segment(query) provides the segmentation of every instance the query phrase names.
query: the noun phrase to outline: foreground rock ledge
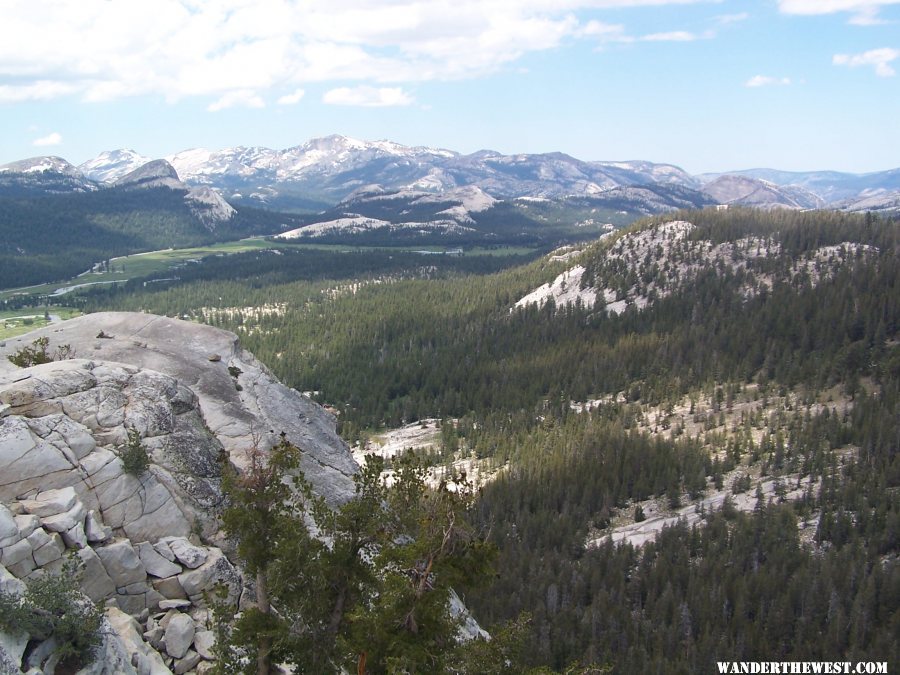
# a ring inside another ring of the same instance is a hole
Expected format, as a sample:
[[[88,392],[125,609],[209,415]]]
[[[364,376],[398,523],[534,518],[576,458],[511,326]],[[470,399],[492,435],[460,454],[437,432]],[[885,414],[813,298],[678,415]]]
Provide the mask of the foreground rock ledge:
[[[243,590],[240,573],[217,546],[216,514],[221,502],[221,454],[241,467],[254,443],[267,450],[283,433],[302,450],[302,469],[316,492],[335,505],[353,495],[352,474],[358,469],[346,445],[335,433],[333,417],[301,394],[282,385],[228,331],[140,313],[105,313],[82,317],[11,340],[0,348],[0,590],[22,593],[25,579],[61,570],[68,553],[75,553],[84,567],[83,591],[91,600],[107,604],[102,654],[92,672],[153,673],[203,673],[210,668],[212,637],[205,597],[218,584],[228,588],[227,601],[239,604]],[[51,353],[60,344],[74,348],[77,358],[20,369],[5,357],[46,335]],[[148,470],[136,477],[125,472],[117,451],[128,440],[128,430],[136,430],[152,461]],[[0,672],[18,672],[28,638],[0,634]],[[49,645],[31,650],[31,654],[53,652]]]
[[[144,313],[107,312],[87,315],[47,327],[7,341],[0,349],[0,389],[27,374],[5,358],[40,337],[47,336],[51,353],[59,345],[70,344],[78,358],[96,362],[108,361],[170,376],[197,396],[202,420],[236,465],[243,466],[246,451],[257,441],[265,448],[274,444],[282,431],[303,453],[301,468],[317,492],[334,506],[353,496],[352,476],[358,468],[347,446],[335,431],[335,418],[314,402],[282,384],[250,353],[244,350],[235,334],[213,327]],[[219,355],[219,360],[210,360],[211,355]]]

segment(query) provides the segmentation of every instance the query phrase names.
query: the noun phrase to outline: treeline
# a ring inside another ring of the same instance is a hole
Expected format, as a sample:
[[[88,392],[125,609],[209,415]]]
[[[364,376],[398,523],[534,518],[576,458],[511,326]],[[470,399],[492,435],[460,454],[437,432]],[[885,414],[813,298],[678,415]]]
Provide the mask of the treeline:
[[[272,249],[225,255],[210,255],[195,263],[182,266],[174,273],[170,271],[130,280],[113,291],[88,294],[90,306],[121,301],[133,307],[141,305],[161,310],[163,303],[180,302],[187,310],[193,304],[189,297],[192,289],[179,286],[197,283],[241,282],[248,290],[297,282],[323,282],[386,277],[394,279],[415,278],[445,278],[449,275],[488,274],[529,261],[539,253],[515,255],[486,255],[425,254],[397,249],[367,249],[349,248],[345,250],[298,248],[275,243]],[[150,284],[166,283],[167,293],[172,299],[162,299],[159,287],[154,287],[153,292],[136,294]],[[227,292],[236,304],[247,305],[246,298],[239,297],[240,289]],[[280,296],[297,295],[286,289],[275,293]]]

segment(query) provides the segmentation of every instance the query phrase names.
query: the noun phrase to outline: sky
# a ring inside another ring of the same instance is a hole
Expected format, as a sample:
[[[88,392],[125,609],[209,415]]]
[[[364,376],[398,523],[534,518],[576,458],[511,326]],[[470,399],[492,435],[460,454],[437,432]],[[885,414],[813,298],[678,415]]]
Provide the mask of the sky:
[[[331,134],[472,152],[485,148],[505,153],[563,152],[584,160],[645,160],[675,164],[693,173],[767,167],[789,170],[835,170],[861,173],[900,167],[900,0],[0,0],[0,164],[37,155],[58,155],[78,164],[110,149],[129,148],[155,159],[195,146],[216,150],[241,145],[282,149]]]

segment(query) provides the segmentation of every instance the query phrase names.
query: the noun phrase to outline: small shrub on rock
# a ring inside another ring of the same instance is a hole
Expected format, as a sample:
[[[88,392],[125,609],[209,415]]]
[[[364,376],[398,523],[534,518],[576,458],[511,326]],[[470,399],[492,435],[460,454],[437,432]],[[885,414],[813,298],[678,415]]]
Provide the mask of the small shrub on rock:
[[[141,476],[148,470],[150,463],[150,459],[146,449],[141,441],[139,432],[135,429],[128,429],[128,440],[126,444],[118,450],[118,454],[123,464],[124,471],[128,474],[137,477]]]
[[[75,350],[69,345],[59,345],[53,354],[48,352],[49,340],[46,336],[34,340],[30,346],[25,346],[13,354],[7,356],[8,360],[17,366],[24,368],[65,359],[74,358]]]
[[[13,634],[25,634],[34,640],[55,639],[57,646],[54,653],[59,659],[57,669],[74,671],[93,662],[97,648],[102,640],[101,632],[102,612],[79,589],[80,574],[75,561],[69,560],[59,576],[46,574],[28,582],[26,592],[20,597],[15,594],[0,591],[0,630]]]

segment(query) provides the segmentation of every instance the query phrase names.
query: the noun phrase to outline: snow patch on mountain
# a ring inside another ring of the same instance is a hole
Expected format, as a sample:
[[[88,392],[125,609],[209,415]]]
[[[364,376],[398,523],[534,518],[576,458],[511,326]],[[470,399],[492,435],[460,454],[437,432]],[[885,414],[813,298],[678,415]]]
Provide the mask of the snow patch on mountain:
[[[309,175],[328,175],[358,168],[375,159],[389,157],[408,159],[423,157],[437,159],[452,157],[457,154],[450,151],[421,147],[409,147],[388,141],[369,142],[343,136],[334,135],[323,138],[313,139],[301,145],[281,150],[277,150],[261,147],[237,147],[214,151],[203,149],[194,149],[182,151],[167,158],[183,178],[189,182],[212,183],[221,177],[258,178],[273,182],[295,182]]]
[[[78,165],[78,169],[87,177],[98,182],[111,183],[153,160],[130,149],[119,149],[103,152],[95,158]]]
[[[56,156],[39,156],[5,164],[0,167],[0,172],[21,173],[29,174],[50,172],[62,174],[75,177],[83,177],[80,171],[73,165],[63,158]]]
[[[166,157],[166,160],[173,166],[180,176],[196,180],[198,176],[200,176],[213,170],[213,152],[202,148],[188,149]]]

